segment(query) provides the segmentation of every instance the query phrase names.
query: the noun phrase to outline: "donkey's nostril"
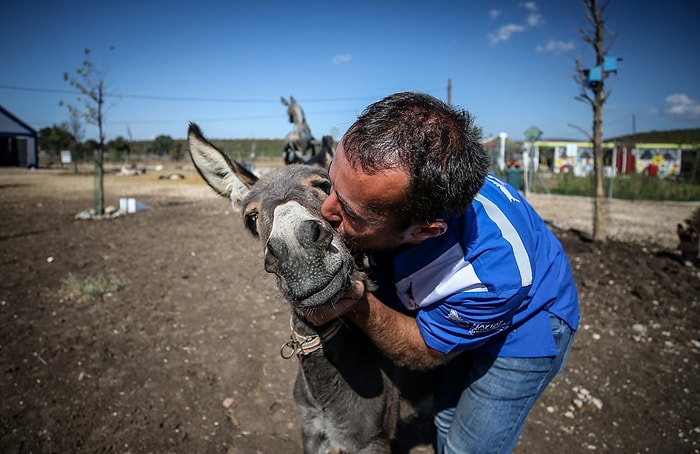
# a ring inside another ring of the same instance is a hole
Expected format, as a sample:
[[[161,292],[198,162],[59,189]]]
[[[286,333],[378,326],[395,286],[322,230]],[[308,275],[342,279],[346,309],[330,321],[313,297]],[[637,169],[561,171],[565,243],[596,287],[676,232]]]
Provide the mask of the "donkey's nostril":
[[[265,270],[268,272],[273,272],[277,269],[280,258],[284,259],[284,256],[280,256],[280,254],[286,254],[286,249],[282,243],[281,248],[279,248],[275,245],[275,241],[270,240],[266,245],[265,252]]]
[[[265,255],[264,266],[266,271],[269,272],[274,272],[274,271],[279,260],[278,259],[272,252],[268,250]]]
[[[317,244],[322,248],[325,249],[329,246],[332,241],[332,235],[329,229],[319,223],[318,226],[318,233],[316,237],[315,242]]]
[[[315,220],[305,220],[302,224],[299,230],[299,240],[302,245],[309,247],[314,245],[320,249],[326,249],[332,241],[332,235],[328,228],[320,222]]]

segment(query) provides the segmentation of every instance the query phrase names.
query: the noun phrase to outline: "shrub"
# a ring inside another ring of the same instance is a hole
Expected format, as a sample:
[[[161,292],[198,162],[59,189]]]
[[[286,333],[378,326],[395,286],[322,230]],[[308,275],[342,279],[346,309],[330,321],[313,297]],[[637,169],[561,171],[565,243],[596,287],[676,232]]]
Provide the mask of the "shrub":
[[[67,277],[62,280],[62,288],[68,297],[77,301],[86,301],[98,299],[103,299],[107,295],[118,290],[121,285],[117,278],[111,277],[107,277],[103,275],[89,276],[81,278],[70,272]]]

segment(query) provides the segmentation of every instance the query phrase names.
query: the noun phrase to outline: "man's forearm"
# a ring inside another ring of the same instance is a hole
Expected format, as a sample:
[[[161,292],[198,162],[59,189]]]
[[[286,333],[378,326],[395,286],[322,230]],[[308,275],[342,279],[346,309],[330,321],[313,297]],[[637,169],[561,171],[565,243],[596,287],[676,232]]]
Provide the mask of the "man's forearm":
[[[430,348],[425,344],[415,319],[392,309],[381,302],[370,293],[365,293],[364,297],[344,315],[364,331],[381,351],[397,363],[416,369],[426,369],[433,368],[443,363],[449,358],[445,355]]]

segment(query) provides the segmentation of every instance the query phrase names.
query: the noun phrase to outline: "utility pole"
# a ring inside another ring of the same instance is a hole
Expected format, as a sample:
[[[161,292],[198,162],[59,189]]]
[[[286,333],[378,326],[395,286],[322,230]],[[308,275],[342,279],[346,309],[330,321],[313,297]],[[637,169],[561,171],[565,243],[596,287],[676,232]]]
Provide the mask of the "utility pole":
[[[448,78],[447,89],[447,104],[450,105],[451,105],[451,80],[452,79]]]

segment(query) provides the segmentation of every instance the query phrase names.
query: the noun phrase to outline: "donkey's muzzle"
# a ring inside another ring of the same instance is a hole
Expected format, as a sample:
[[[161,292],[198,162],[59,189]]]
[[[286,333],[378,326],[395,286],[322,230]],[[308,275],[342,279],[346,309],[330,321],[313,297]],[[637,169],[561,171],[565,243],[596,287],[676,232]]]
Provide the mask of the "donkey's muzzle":
[[[264,264],[266,271],[277,275],[280,288],[291,302],[300,307],[310,307],[334,303],[339,295],[348,285],[350,275],[354,269],[354,261],[338,234],[325,222],[294,201],[279,206],[275,209],[272,229],[266,241]]]
[[[323,260],[325,253],[337,251],[332,247],[333,233],[328,226],[317,220],[308,219],[300,222],[293,235],[278,236],[271,236],[268,240],[265,252],[265,271],[272,273],[277,273],[291,262],[318,260]]]

